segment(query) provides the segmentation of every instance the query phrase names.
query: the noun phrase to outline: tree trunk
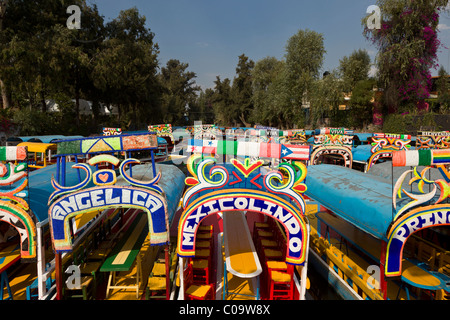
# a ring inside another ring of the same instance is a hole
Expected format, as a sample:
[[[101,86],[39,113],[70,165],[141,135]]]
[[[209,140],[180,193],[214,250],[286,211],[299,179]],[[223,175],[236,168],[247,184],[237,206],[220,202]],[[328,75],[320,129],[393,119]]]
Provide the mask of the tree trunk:
[[[40,93],[41,97],[42,111],[44,113],[45,113],[47,108],[46,107],[45,95],[43,90],[42,89]]]
[[[2,79],[0,79],[0,84],[2,97],[3,109],[6,109],[10,107],[10,100],[9,91],[6,86]],[[6,9],[8,2],[8,0],[2,0],[4,1],[0,1],[0,31],[3,31],[3,22]]]
[[[9,94],[8,90],[3,81],[3,80],[0,79],[0,83],[2,98],[2,103],[3,109],[8,109],[10,106],[10,101]]]
[[[241,121],[244,125],[246,127],[250,127],[251,125],[250,123],[246,122],[245,118],[243,113],[241,113],[239,117]]]

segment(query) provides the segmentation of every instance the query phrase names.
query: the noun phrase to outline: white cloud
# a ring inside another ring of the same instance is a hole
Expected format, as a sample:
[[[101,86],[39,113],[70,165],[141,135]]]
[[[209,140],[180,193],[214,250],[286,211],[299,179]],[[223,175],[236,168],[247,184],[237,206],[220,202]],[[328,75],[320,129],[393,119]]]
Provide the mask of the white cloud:
[[[371,77],[375,77],[378,71],[377,67],[375,65],[371,65],[369,72],[369,76]]]
[[[198,47],[205,48],[209,46],[209,44],[205,42],[197,42],[196,44]]]
[[[445,30],[449,30],[450,28],[450,26],[449,26],[445,24],[442,23],[438,24],[438,29],[441,31]]]

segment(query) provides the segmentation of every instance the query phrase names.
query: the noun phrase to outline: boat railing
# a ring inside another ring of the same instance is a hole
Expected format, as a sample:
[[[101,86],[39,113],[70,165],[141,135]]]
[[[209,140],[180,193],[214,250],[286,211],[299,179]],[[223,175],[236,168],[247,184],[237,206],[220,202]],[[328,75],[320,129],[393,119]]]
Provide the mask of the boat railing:
[[[310,243],[315,252],[321,256],[326,256],[329,267],[335,271],[348,285],[352,287],[355,292],[363,299],[380,300],[384,300],[380,290],[375,289],[376,284],[372,288],[368,283],[374,278],[370,279],[372,276],[354,262],[347,256],[345,255],[338,249],[331,244],[326,239],[319,237],[319,235],[312,230],[310,235],[311,239]]]

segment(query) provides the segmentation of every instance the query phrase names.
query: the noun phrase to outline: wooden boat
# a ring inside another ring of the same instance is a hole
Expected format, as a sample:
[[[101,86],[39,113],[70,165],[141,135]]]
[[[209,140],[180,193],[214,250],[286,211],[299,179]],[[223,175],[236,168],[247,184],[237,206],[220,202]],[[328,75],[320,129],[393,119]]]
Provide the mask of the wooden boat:
[[[43,168],[47,166],[55,163],[55,159],[51,157],[56,153],[57,147],[55,143],[30,142],[22,142],[16,145],[19,146],[26,146],[29,154],[27,158],[28,167],[32,170]]]
[[[427,150],[428,161],[422,158],[421,164],[429,164],[424,172],[421,167],[405,173],[405,167],[391,167],[399,163],[395,161],[383,164],[389,174],[374,170],[380,165],[375,165],[369,174],[338,166],[327,165],[309,166],[306,182],[308,188],[305,194],[310,200],[310,206],[318,205],[307,216],[311,224],[310,261],[314,268],[319,271],[344,299],[448,299],[449,262],[448,231],[450,209],[447,204],[435,204],[446,197],[444,185],[448,183],[448,171],[444,166],[449,149],[435,155],[436,163],[432,162],[434,151]],[[414,228],[411,225],[413,217],[425,217],[427,214],[439,215],[442,219],[430,219]],[[393,153],[394,159],[405,152],[413,152],[412,159],[407,165],[419,166],[417,151],[397,151]],[[402,189],[401,185],[407,174],[412,173],[416,175],[411,186]],[[424,181],[435,191],[434,197],[423,188]],[[443,187],[440,197],[436,192],[436,186],[439,182]],[[441,241],[431,241],[431,234],[441,236]],[[403,194],[400,200],[397,195],[398,190]],[[434,165],[440,169],[430,168]],[[406,200],[404,194],[409,196]]]
[[[69,139],[76,139],[81,138],[84,136],[77,135],[73,136],[57,135],[41,135],[37,136],[23,136],[11,137],[6,140],[6,146],[14,146],[22,142],[28,142],[49,143],[54,143],[60,140]]]
[[[122,265],[129,268],[131,273],[139,271],[137,294],[141,294],[156,254],[169,244],[168,226],[173,219],[183,190],[184,174],[174,166],[151,163],[139,165],[137,160],[129,157],[119,169],[121,174],[118,178],[115,171],[98,165],[105,161],[116,168],[120,160],[111,155],[124,152],[130,156],[133,151],[147,149],[156,150],[156,141],[149,133],[140,135],[123,135],[119,137],[102,137],[66,140],[62,141],[58,144],[57,161],[55,166],[48,166],[31,173],[28,197],[34,216],[44,218],[38,222],[38,243],[44,243],[44,233],[49,244],[39,257],[37,267],[33,274],[21,267],[10,282],[26,277],[32,279],[32,288],[37,293],[26,297],[30,299],[63,298],[105,298],[105,291],[100,289],[104,282],[101,275],[105,276],[107,267],[99,269],[113,253],[124,260]],[[94,154],[87,163],[79,163],[67,162],[69,155]],[[112,290],[108,298],[134,298],[111,285]],[[24,298],[24,294],[18,296],[17,291],[12,289],[12,299]],[[142,237],[134,237],[138,229]],[[22,281],[23,292],[28,284]],[[123,196],[120,202],[117,194],[121,192]],[[70,199],[80,199],[80,193],[84,200],[80,201]],[[86,199],[87,194],[92,194],[92,198]],[[65,212],[67,215],[65,219],[61,219]],[[116,252],[112,253],[112,248],[117,248]],[[119,265],[113,263],[115,269]]]
[[[308,285],[307,272],[308,264],[307,245],[309,237],[309,223],[304,217],[305,207],[302,195],[306,187],[302,182],[306,175],[306,166],[301,161],[309,160],[310,150],[309,146],[283,144],[275,142],[259,141],[255,138],[245,138],[234,140],[212,140],[200,135],[189,141],[187,151],[193,154],[187,161],[187,170],[192,175],[186,178],[185,183],[189,187],[184,194],[182,202],[183,211],[178,224],[177,251],[179,257],[178,272],[178,291],[175,295],[178,299],[195,300],[249,299],[253,300],[266,299],[283,300],[304,299]],[[292,163],[280,163],[279,167],[272,169],[266,168],[264,158],[279,160],[297,160]]]
[[[353,155],[353,159],[352,160],[355,165],[355,168],[364,172],[368,172],[372,166],[378,163],[392,159],[393,152],[399,150],[408,150],[414,148],[415,138],[410,135],[401,134],[375,133],[373,134],[358,134],[361,138],[368,142],[353,147],[351,151]]]

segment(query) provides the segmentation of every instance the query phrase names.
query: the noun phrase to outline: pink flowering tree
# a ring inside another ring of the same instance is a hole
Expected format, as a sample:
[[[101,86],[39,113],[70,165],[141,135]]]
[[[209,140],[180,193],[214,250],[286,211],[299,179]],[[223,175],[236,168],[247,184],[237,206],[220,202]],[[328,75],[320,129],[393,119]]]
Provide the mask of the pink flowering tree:
[[[368,16],[363,19],[364,35],[378,48],[378,54],[376,59],[379,75],[379,84],[384,91],[382,104],[386,113],[400,113],[411,108],[421,108],[431,89],[431,72],[433,68],[437,68],[437,54],[441,44],[438,35],[439,16],[448,4],[448,0],[378,0],[376,5],[380,8],[381,18],[380,28],[369,28],[367,22]]]

